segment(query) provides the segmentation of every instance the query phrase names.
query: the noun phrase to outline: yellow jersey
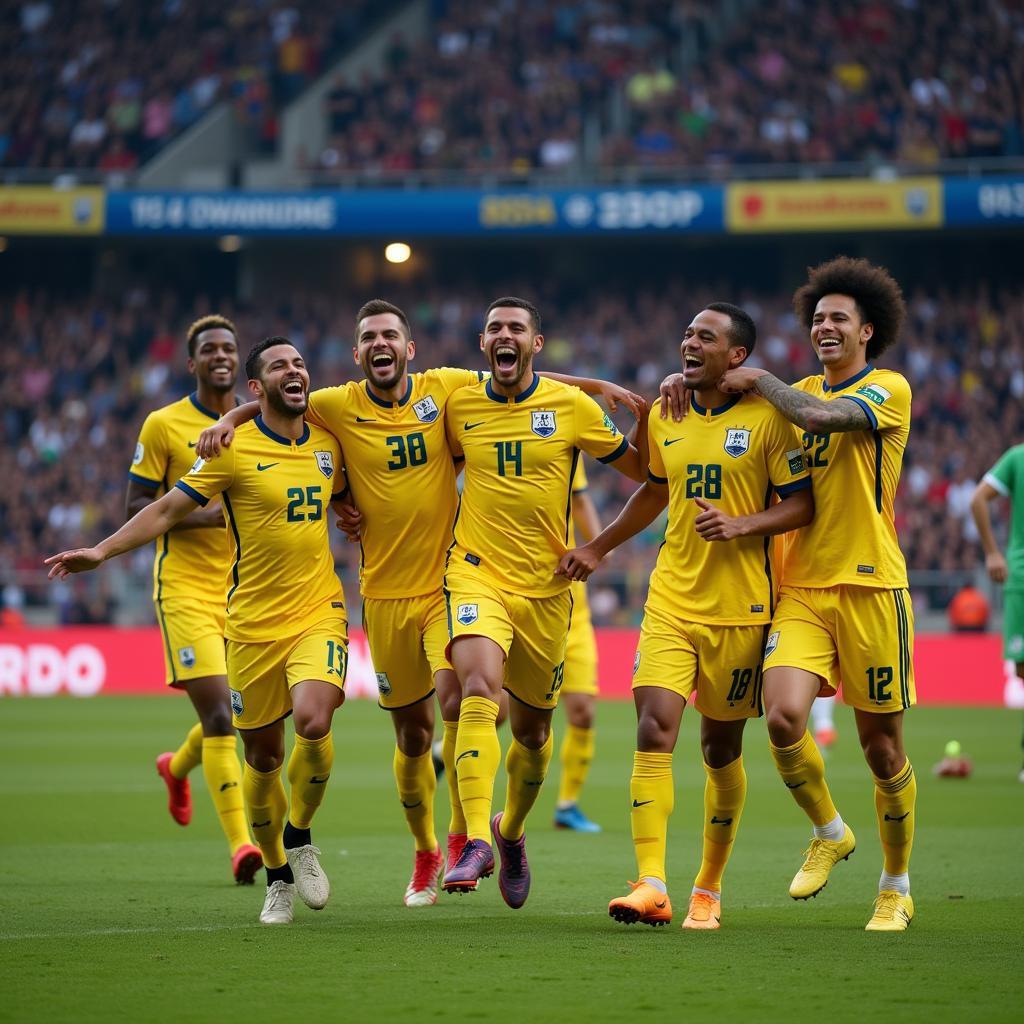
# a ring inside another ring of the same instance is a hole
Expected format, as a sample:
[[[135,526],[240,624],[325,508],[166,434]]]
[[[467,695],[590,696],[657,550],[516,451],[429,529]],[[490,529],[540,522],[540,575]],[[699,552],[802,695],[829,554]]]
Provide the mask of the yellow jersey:
[[[452,453],[465,456],[465,479],[445,573],[479,575],[493,585],[523,596],[547,597],[567,590],[570,581],[553,573],[567,545],[571,509],[570,489],[581,449],[604,463],[612,462],[628,451],[629,444],[594,400],[579,389],[535,374],[529,389],[511,399],[495,393],[489,380],[459,390],[449,399],[446,418]]]
[[[726,542],[706,541],[695,531],[695,520],[702,510],[693,499],[702,498],[731,516],[749,515],[768,509],[777,493],[782,498],[811,485],[796,428],[762,397],[742,394],[716,409],[705,409],[693,398],[689,415],[679,423],[653,414],[649,420],[649,479],[669,487],[669,523],[650,583],[647,605],[685,620],[706,624],[751,626],[770,623],[777,585],[773,568],[771,538],[762,536],[740,537]]]
[[[226,638],[246,642],[265,642],[299,634],[318,622],[345,612],[342,587],[336,575],[328,538],[329,502],[345,493],[339,444],[326,430],[305,424],[302,437],[295,442],[274,432],[258,417],[237,429],[233,444],[212,461],[198,460],[176,486],[202,506],[220,493],[235,550],[227,595]]]
[[[397,403],[383,402],[368,389],[365,381],[312,391],[306,419],[330,431],[341,443],[347,476],[354,502],[364,516],[361,544],[360,588],[363,596],[380,599],[414,597],[438,590],[442,584],[445,556],[458,502],[455,468],[445,433],[445,411],[450,395],[459,388],[479,382],[484,375],[476,371],[442,368],[409,375],[405,396]]]
[[[227,589],[227,575],[231,557],[231,543],[226,529],[210,527],[190,530],[169,531],[157,540],[157,550],[154,562],[153,600],[184,598],[222,603]],[[186,397],[150,413],[142,425],[129,473],[130,480],[164,493],[188,472],[195,460],[194,448],[201,431],[220,418],[218,414],[201,406],[195,392]]]
[[[579,620],[590,622],[590,615],[586,583],[582,581],[572,581],[571,586],[573,601],[573,622],[578,624]],[[579,459],[572,482],[571,493],[575,495],[587,491],[589,485],[583,459]],[[575,525],[570,512],[570,520],[567,544],[569,548],[576,547],[577,543],[575,531]]]
[[[907,380],[897,372],[869,367],[835,387],[829,387],[822,376],[809,377],[795,384],[796,388],[824,400],[850,399],[863,409],[871,424],[871,429],[817,435],[804,431],[801,443],[814,485],[816,513],[811,525],[786,537],[783,582],[802,587],[830,587],[847,584],[897,590],[908,586],[905,561],[898,542],[894,520],[894,500],[910,428],[911,390]]]

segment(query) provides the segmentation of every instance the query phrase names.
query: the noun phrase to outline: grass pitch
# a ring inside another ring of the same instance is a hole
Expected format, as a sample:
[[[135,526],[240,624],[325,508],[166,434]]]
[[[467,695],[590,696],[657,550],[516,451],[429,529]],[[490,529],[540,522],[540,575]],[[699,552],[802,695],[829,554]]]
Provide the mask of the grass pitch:
[[[442,896],[434,908],[408,910],[400,903],[413,858],[391,779],[391,734],[387,716],[369,703],[353,701],[336,716],[337,761],[325,804],[313,827],[333,889],[331,904],[318,914],[298,905],[294,926],[272,929],[257,924],[263,886],[237,888],[230,880],[227,854],[199,772],[193,773],[194,819],[185,830],[170,821],[154,755],[176,744],[192,720],[184,698],[102,698],[0,701],[0,790],[6,826],[0,839],[0,1021],[133,1021],[204,1022],[448,1020],[586,1021],[700,1019],[801,1022],[982,1020],[1019,1022],[1024,994],[1020,958],[1024,928],[1024,787],[1019,782],[1020,714],[996,710],[915,709],[908,716],[908,746],[919,777],[918,823],[912,870],[917,917],[905,935],[865,934],[881,862],[870,780],[855,739],[851,714],[838,708],[840,742],[829,760],[829,778],[838,807],[857,832],[858,848],[816,900],[795,904],[786,894],[810,830],[776,777],[761,722],[747,727],[748,802],[724,892],[723,930],[715,934],[684,933],[679,929],[698,858],[703,781],[693,712],[688,712],[676,757],[677,808],[670,824],[669,871],[676,918],[666,929],[619,925],[607,918],[606,905],[635,874],[627,808],[634,721],[630,704],[606,703],[599,707],[598,754],[582,805],[606,830],[596,837],[557,832],[550,827],[557,762],[527,829],[535,885],[525,909],[505,908],[493,877],[473,896]],[[970,780],[936,780],[929,770],[953,737],[976,764]],[[444,796],[438,814],[439,832],[447,825]]]

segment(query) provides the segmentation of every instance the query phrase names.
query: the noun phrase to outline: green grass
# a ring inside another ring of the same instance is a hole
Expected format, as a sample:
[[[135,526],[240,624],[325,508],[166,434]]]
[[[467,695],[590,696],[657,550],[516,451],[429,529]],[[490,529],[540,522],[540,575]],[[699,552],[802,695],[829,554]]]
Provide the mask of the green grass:
[[[263,893],[229,883],[227,855],[199,772],[193,778],[196,816],[187,830],[171,823],[152,758],[175,743],[191,720],[184,699],[104,698],[92,700],[4,700],[0,705],[0,802],[5,814],[0,846],[0,1021],[203,1021],[435,1020],[607,1021],[687,1017],[838,1024],[868,1019],[1018,1021],[1024,992],[1019,960],[1024,916],[1024,789],[1018,781],[1020,713],[994,710],[917,709],[908,715],[908,743],[920,780],[917,834],[912,869],[917,917],[903,936],[864,933],[881,863],[871,787],[847,711],[839,709],[840,742],[829,762],[829,778],[837,804],[858,833],[859,847],[818,899],[796,904],[785,894],[809,830],[773,771],[760,722],[748,729],[748,805],[726,881],[723,930],[713,934],[685,934],[678,928],[698,858],[703,778],[696,741],[696,717],[688,712],[676,757],[677,801],[670,832],[669,871],[677,918],[670,928],[623,927],[607,918],[606,904],[635,875],[627,806],[634,716],[630,704],[601,704],[598,754],[583,804],[606,828],[598,837],[559,833],[550,827],[556,765],[527,829],[535,885],[525,909],[505,908],[492,878],[472,897],[442,897],[437,907],[411,911],[400,904],[411,866],[410,846],[392,786],[390,727],[385,714],[366,702],[351,702],[336,717],[337,764],[314,833],[333,886],[332,903],[317,915],[300,906],[291,928],[267,929],[256,924]],[[976,765],[968,781],[936,780],[929,771],[949,738],[958,738]],[[444,796],[437,821],[447,824]]]

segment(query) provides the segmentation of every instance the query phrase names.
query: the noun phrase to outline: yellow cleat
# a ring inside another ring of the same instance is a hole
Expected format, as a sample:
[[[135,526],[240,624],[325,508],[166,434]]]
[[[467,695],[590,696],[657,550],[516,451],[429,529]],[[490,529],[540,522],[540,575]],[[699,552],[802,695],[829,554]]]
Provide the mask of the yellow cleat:
[[[721,906],[721,900],[710,896],[705,893],[693,893],[690,898],[687,915],[682,925],[682,929],[699,930],[716,930],[720,928]]]
[[[805,861],[793,879],[789,888],[789,894],[794,899],[807,899],[817,895],[826,885],[832,868],[841,860],[846,860],[855,851],[856,841],[851,828],[846,824],[843,839],[836,841],[814,838],[805,853]]]
[[[907,929],[914,915],[914,904],[910,894],[904,895],[894,891],[881,891],[875,901],[873,914],[867,925],[865,930],[872,931],[903,931]]]
[[[625,924],[642,923],[653,926],[666,925],[671,921],[672,911],[669,897],[648,883],[642,882],[629,882],[632,892],[628,895],[614,899],[609,904],[609,915],[615,920]]]

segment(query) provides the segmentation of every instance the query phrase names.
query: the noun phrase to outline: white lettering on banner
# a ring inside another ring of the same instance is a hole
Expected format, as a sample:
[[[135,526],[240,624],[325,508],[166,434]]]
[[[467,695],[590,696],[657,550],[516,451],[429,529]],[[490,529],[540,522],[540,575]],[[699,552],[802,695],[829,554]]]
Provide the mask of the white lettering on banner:
[[[335,203],[331,197],[274,196],[266,197],[230,196],[224,197],[199,195],[190,197],[146,195],[133,197],[130,202],[132,224],[136,228],[240,231],[249,230],[331,230],[336,224]]]
[[[689,190],[674,191],[661,190],[652,192],[635,191],[617,192],[602,192],[597,197],[597,224],[605,229],[630,229],[684,227],[689,226],[703,210],[704,204],[702,194]]]
[[[44,697],[66,692],[73,696],[90,697],[100,692],[106,678],[106,662],[100,650],[91,644],[76,644],[63,653],[58,647],[47,644],[29,644],[24,647],[10,644],[0,644],[0,694]]]

